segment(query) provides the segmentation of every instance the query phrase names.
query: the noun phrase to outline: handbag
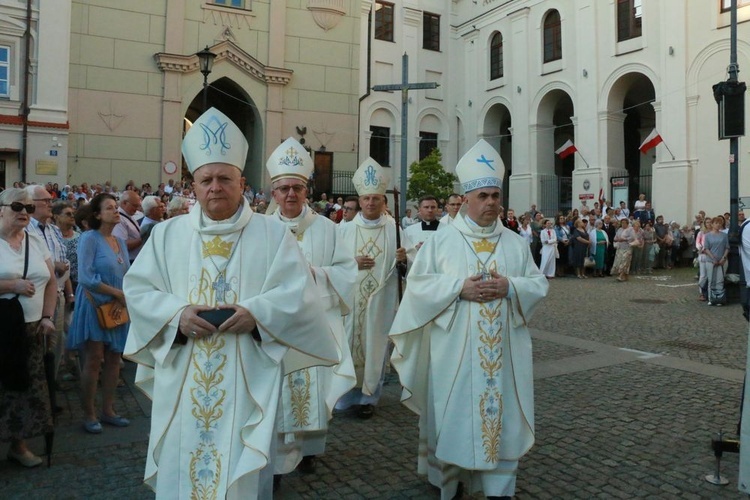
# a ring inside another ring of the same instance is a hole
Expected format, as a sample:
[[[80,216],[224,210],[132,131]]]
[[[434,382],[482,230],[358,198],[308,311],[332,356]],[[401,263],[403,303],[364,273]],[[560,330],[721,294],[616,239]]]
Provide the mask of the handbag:
[[[106,330],[110,330],[129,322],[129,317],[127,309],[122,309],[118,317],[116,319],[113,312],[114,304],[114,300],[100,305],[96,305],[95,301],[88,291],[85,291],[87,297],[94,307],[96,312],[98,321],[101,328]]]
[[[26,325],[24,312],[18,294],[8,299],[0,299],[0,317],[3,323],[3,333],[2,337],[3,347],[0,351],[0,384],[6,391],[27,391],[31,386],[31,376],[28,363],[30,357],[32,344],[34,337],[26,334]],[[26,236],[24,267],[22,279],[26,279],[28,268],[29,251],[28,236]]]
[[[584,262],[584,268],[594,268],[596,263],[594,258],[589,256],[586,256]]]

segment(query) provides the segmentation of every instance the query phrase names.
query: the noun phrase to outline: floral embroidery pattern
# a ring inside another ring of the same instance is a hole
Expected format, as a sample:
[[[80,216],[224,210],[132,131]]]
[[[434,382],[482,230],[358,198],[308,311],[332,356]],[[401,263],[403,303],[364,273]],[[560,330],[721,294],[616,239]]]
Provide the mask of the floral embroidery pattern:
[[[353,360],[356,367],[364,367],[365,363],[365,327],[368,301],[370,297],[380,285],[373,273],[378,267],[376,266],[365,271],[367,275],[360,281],[356,301],[357,314],[355,318],[354,333],[351,347]],[[383,232],[381,227],[374,240],[371,236],[365,241],[364,236],[358,228],[358,241],[363,242],[356,250],[356,255],[361,256],[366,256],[376,259],[383,253],[383,249],[378,245],[378,241]]]
[[[217,499],[222,467],[222,457],[215,445],[214,438],[218,421],[223,415],[223,404],[226,397],[226,390],[218,388],[224,379],[223,370],[227,362],[227,356],[221,352],[226,343],[224,337],[217,334],[195,342],[192,363],[194,370],[193,379],[195,386],[190,389],[193,416],[196,420],[195,425],[200,441],[198,446],[191,454],[189,471],[192,485],[191,499]]]
[[[310,398],[311,394],[310,387],[310,382],[311,378],[309,369],[304,369],[287,375],[287,381],[289,385],[291,396],[292,413],[295,427],[304,427],[310,425],[309,416],[310,418]]]
[[[481,430],[482,438],[482,444],[485,454],[485,460],[490,463],[495,463],[499,462],[500,440],[502,428],[502,413],[503,409],[502,396],[500,390],[500,372],[503,366],[502,361],[502,329],[501,312],[504,301],[501,299],[491,302],[479,304],[479,312],[480,318],[477,324],[480,333],[479,338],[480,345],[477,349],[481,368],[484,374],[485,388],[479,399],[479,411],[482,422]]]

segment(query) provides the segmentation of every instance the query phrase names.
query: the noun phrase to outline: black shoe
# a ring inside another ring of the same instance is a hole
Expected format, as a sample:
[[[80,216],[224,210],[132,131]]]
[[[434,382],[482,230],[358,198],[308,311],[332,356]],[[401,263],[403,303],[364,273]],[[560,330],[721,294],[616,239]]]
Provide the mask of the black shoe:
[[[282,475],[274,475],[273,480],[273,491],[275,494],[280,487],[281,483]]]
[[[316,456],[304,456],[297,468],[301,473],[306,474],[314,474],[316,470],[317,460]]]
[[[368,405],[361,405],[358,410],[358,417],[361,419],[369,419],[373,416],[374,412],[374,406],[370,404],[366,404]]]

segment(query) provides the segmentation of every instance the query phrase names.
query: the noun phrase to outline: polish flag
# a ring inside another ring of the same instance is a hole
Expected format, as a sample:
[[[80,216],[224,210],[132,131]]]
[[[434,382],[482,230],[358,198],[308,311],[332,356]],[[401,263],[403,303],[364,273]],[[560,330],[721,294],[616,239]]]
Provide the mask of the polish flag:
[[[574,145],[571,140],[567,140],[560,148],[555,151],[555,152],[562,160],[578,151]]]
[[[640,145],[639,150],[644,154],[651,149],[657,146],[658,144],[663,142],[662,138],[655,128],[646,138],[642,144]]]

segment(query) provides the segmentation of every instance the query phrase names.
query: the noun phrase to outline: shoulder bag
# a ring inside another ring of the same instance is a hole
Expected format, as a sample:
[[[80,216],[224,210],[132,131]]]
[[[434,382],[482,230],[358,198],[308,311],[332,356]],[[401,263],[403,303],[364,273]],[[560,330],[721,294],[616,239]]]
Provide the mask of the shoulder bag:
[[[0,317],[3,323],[2,333],[2,348],[0,348],[0,386],[9,391],[27,391],[31,385],[31,375],[29,369],[29,360],[34,337],[26,335],[26,323],[23,308],[17,294],[13,297],[8,299],[0,299]],[[24,269],[22,279],[26,279],[28,270],[29,250],[28,234],[25,238],[25,246]]]
[[[122,310],[116,319],[113,313],[114,301],[112,301],[99,305],[97,305],[90,293],[86,289],[85,294],[95,309],[100,327],[105,330],[110,330],[129,322],[129,316],[126,308]]]

